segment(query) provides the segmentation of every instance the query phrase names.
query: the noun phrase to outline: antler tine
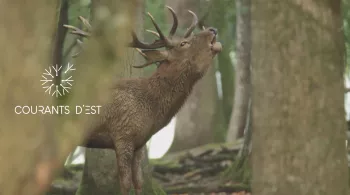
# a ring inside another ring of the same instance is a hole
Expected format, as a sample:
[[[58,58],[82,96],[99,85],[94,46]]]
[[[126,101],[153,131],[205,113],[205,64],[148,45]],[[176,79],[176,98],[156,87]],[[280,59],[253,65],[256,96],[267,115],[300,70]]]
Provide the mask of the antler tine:
[[[160,48],[165,46],[165,42],[161,41],[155,41],[155,42],[151,44],[147,44],[140,41],[137,36],[135,32],[136,31],[132,31],[132,41],[129,45],[129,47],[145,49],[155,49]]]
[[[144,54],[141,49],[137,48],[135,48],[136,51],[145,58],[147,58],[147,55]]]
[[[170,40],[166,37],[164,35],[159,27],[155,21],[152,15],[148,12],[149,13],[147,13],[151,20],[159,35],[161,40],[164,41],[166,47],[167,46],[171,46]]]
[[[71,25],[62,25],[65,27],[69,29],[70,29],[74,30],[70,32],[70,33],[78,35],[85,37],[87,37],[91,36],[90,32],[92,27],[91,26],[87,19],[86,19],[81,16],[78,17],[79,19],[88,30],[88,31],[89,32],[84,31],[83,30]]]
[[[74,30],[70,32],[70,33],[78,35],[85,37],[87,37],[91,36],[90,33],[84,31],[76,27],[69,25],[62,25],[65,27],[69,29],[70,29]]]
[[[140,65],[133,65],[134,68],[143,68],[148,66],[156,62],[151,61],[153,62],[148,62],[144,64]]]
[[[193,21],[191,25],[186,32],[184,36],[186,38],[190,36],[193,31],[196,27],[198,22],[198,18],[196,14],[190,10],[187,11],[193,15]]]
[[[77,27],[70,25],[63,25],[65,28],[73,30],[69,33],[78,35],[82,37],[88,37],[92,35],[90,33],[92,28],[90,24],[87,19],[86,19],[81,16],[78,17],[78,18],[88,30],[87,31],[89,32],[84,31],[81,29]],[[77,53],[73,54],[72,55],[73,58],[77,57],[82,52],[83,48],[83,42],[81,40],[77,39],[76,42],[80,49]]]
[[[178,19],[175,12],[170,6],[166,6],[171,13],[173,18],[173,24],[171,29],[169,33],[169,37],[172,37],[175,33],[177,29],[178,25]]]
[[[133,30],[132,35],[132,43],[129,44],[130,47],[144,49],[155,49],[163,47],[171,47],[171,43],[169,39],[166,37],[164,35],[155,21],[152,15],[148,12],[148,15],[150,18],[157,31],[157,32],[152,31],[148,30],[147,31],[152,33],[161,39],[159,40],[157,40],[150,44],[142,42],[139,40],[135,32]]]
[[[89,31],[91,31],[92,27],[87,19],[86,19],[81,16],[79,16],[79,18],[83,24],[88,30]]]
[[[157,32],[150,30],[145,30],[150,33],[151,33],[159,38],[160,36]]]

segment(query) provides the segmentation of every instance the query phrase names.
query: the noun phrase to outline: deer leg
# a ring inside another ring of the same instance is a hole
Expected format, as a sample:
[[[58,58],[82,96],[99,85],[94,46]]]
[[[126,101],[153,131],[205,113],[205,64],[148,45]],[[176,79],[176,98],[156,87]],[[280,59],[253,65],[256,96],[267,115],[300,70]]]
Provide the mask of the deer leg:
[[[143,180],[142,167],[142,162],[144,155],[144,147],[142,147],[135,151],[132,167],[132,177],[135,190],[136,191],[136,195],[141,195],[142,191]]]
[[[115,149],[117,159],[117,163],[119,176],[121,193],[123,195],[128,195],[130,191],[132,184],[132,162],[134,151],[134,147],[129,143],[120,143],[120,142],[116,144]]]

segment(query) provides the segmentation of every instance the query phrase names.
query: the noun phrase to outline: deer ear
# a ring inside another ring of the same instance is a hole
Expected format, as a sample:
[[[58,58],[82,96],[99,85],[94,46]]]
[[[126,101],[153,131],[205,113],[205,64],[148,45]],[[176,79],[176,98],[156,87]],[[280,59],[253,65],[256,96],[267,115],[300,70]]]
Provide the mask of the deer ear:
[[[165,60],[168,58],[168,52],[165,50],[162,51],[158,50],[146,50],[142,51],[146,60],[150,62],[151,61],[157,62]]]
[[[165,50],[162,51],[158,50],[144,50],[136,49],[147,61],[146,63],[140,66],[134,66],[132,67],[138,68],[142,68],[148,66],[157,62],[160,62],[166,60],[168,57],[168,52]]]

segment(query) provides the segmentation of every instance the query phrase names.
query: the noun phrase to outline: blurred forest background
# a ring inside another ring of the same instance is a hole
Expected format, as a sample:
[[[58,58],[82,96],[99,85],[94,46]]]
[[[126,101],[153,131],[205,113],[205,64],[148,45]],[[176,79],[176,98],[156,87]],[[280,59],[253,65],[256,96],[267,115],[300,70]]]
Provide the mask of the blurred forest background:
[[[252,168],[266,167],[270,163],[262,155],[273,156],[263,152],[252,158],[252,149],[257,152],[264,146],[277,148],[280,146],[261,142],[267,134],[273,139],[279,136],[289,138],[297,143],[295,135],[282,130],[277,134],[274,128],[264,133],[257,133],[256,146],[252,145],[252,131],[264,125],[251,125],[253,116],[251,102],[258,102],[258,97],[252,97],[252,86],[258,88],[259,79],[262,79],[261,86],[272,81],[267,79],[273,70],[267,73],[257,71],[252,73],[257,77],[265,74],[265,78],[256,78],[255,85],[251,78],[252,51],[257,51],[257,48],[252,48],[252,42],[258,40],[259,44],[263,44],[262,40],[252,37],[252,18],[256,12],[255,19],[266,9],[258,12],[259,6],[266,2],[255,3],[255,8],[250,13],[251,1],[247,0],[136,0],[138,6],[134,8],[133,18],[134,22],[128,28],[137,29],[139,35],[147,42],[152,42],[156,37],[143,29],[155,29],[145,14],[150,11],[164,32],[171,27],[171,16],[164,6],[169,5],[178,13],[180,27],[177,33],[183,33],[193,20],[187,10],[193,10],[200,18],[205,17],[204,23],[206,27],[212,26],[218,29],[219,34],[218,39],[223,45],[223,49],[214,60],[212,67],[194,89],[188,100],[170,124],[153,137],[148,144],[148,154],[155,153],[144,163],[145,181],[144,194],[247,194],[251,193],[252,177]],[[102,46],[96,46],[105,39],[86,40],[70,33],[63,25],[68,24],[73,26],[84,27],[78,17],[82,16],[93,23],[98,17],[93,10],[100,4],[108,5],[113,1],[89,0],[60,0],[56,7],[55,35],[50,63],[66,65],[69,63],[80,64],[79,68],[86,70],[86,73],[79,73],[81,78],[99,74],[95,80],[83,79],[78,86],[89,85],[97,80],[103,85],[106,77],[114,78],[148,76],[154,72],[156,65],[147,67],[142,70],[132,68],[130,65],[141,61],[140,56],[132,49],[121,49],[115,46],[119,66],[114,68],[116,75],[106,69],[101,74],[92,67],[99,59],[93,57]],[[55,178],[46,195],[100,195],[119,194],[117,182],[118,175],[115,164],[115,156],[113,151],[107,150],[87,149],[73,146],[76,141],[82,138],[78,135],[72,135],[69,131],[80,126],[61,125],[64,129],[58,135],[71,137],[59,143],[61,149],[56,151],[59,156],[67,156],[64,169]],[[340,117],[343,113],[335,115],[340,120],[349,121],[350,103],[350,67],[350,1],[342,0],[341,5],[342,28],[336,29],[344,35],[344,56],[344,70],[339,77],[345,84],[345,93],[338,94],[333,101],[342,100],[342,106],[346,111],[346,116]],[[73,104],[83,99],[79,96],[72,100],[62,97],[55,104]],[[277,86],[284,76],[298,72],[291,68],[281,74],[281,79],[271,83],[271,87]],[[291,126],[304,124],[302,120],[283,123]],[[293,36],[281,30],[281,37],[288,39]],[[313,140],[309,134],[296,131],[301,136]],[[321,71],[305,68],[305,72],[311,71],[322,76]],[[292,57],[285,57],[281,62],[292,63]],[[350,138],[350,134],[345,135],[345,130],[338,140]],[[255,60],[263,56],[264,52],[256,52]],[[267,109],[267,104],[261,101],[262,106],[256,109]],[[295,113],[305,111],[302,107],[296,107]],[[128,37],[125,32],[117,31],[121,37]],[[315,194],[304,192],[296,193],[292,190],[289,194]],[[274,88],[279,92],[283,92],[283,86]],[[91,93],[84,93],[92,99],[96,97]],[[275,170],[270,173],[279,176],[280,172]],[[343,127],[334,122],[334,129]],[[328,151],[326,147],[320,146],[319,150]],[[294,182],[297,178],[285,176]],[[283,106],[281,102],[276,101],[276,106]],[[273,115],[268,111],[265,119]],[[265,124],[265,128],[274,127],[271,121],[271,126]],[[344,180],[349,184],[348,178],[338,177]],[[75,57],[78,51],[83,57]],[[273,59],[263,61],[272,64]],[[272,34],[278,30],[271,32],[270,40],[273,40]],[[316,188],[311,185],[304,189]],[[288,158],[280,161],[293,161]],[[322,177],[321,173],[313,177]],[[310,95],[306,98],[319,97]],[[307,151],[312,154],[313,148]],[[301,167],[309,167],[301,163]],[[328,139],[326,132],[324,140]],[[275,14],[280,10],[273,10]],[[317,62],[311,60],[306,63]],[[123,10],[122,5],[118,11]],[[104,23],[102,27],[108,28]],[[284,194],[282,189],[279,194]],[[117,0],[117,4],[122,2]],[[59,120],[67,119],[63,117]]]
[[[240,0],[222,0],[218,1],[208,0],[145,0],[142,9],[145,13],[150,12],[156,19],[162,30],[170,29],[171,21],[170,15],[165,8],[166,5],[172,6],[179,16],[180,26],[178,32],[183,33],[191,22],[191,18],[187,10],[192,10],[201,17],[206,16],[205,26],[213,26],[219,29],[219,41],[223,43],[224,49],[215,59],[213,67],[203,79],[198,83],[186,104],[167,127],[154,136],[148,143],[148,152],[153,154],[153,158],[162,157],[166,151],[165,157],[151,161],[154,180],[161,185],[167,193],[196,193],[214,191],[232,192],[250,191],[251,173],[244,159],[234,163],[234,159],[238,156],[247,155],[249,150],[242,152],[242,147],[245,131],[247,135],[245,139],[248,148],[250,139],[248,130],[249,126],[250,74],[250,46],[249,40],[251,35],[250,28],[251,17],[249,11],[250,1]],[[82,16],[91,20],[91,11],[93,4],[88,0],[67,0],[62,2],[59,30],[62,45],[57,46],[62,48],[61,61],[65,64],[74,60],[71,56],[77,49],[77,37],[68,33],[61,25],[67,23],[74,26],[82,26],[77,16]],[[350,3],[343,0],[343,19],[347,62],[350,56]],[[112,159],[113,155],[101,155],[99,151],[88,149],[88,153],[96,157],[90,157],[94,159],[90,172],[106,172],[95,168],[110,170],[114,167],[96,165]],[[81,166],[86,150],[79,146],[68,158],[66,162],[67,170],[74,169]],[[77,175],[72,183],[57,181],[53,184],[54,188],[59,191],[66,189],[73,194],[79,183],[81,175]],[[143,20],[143,28],[153,30],[153,25],[147,17]],[[153,73],[157,66],[151,66],[144,69],[143,75],[147,76]],[[152,33],[144,32],[144,40],[151,43],[155,38]],[[350,76],[349,67],[347,64],[344,82],[350,86]],[[207,187],[208,184],[219,179],[223,179],[222,186]],[[349,110],[350,106],[346,97],[345,105]],[[95,180],[102,180],[106,179],[101,177]]]

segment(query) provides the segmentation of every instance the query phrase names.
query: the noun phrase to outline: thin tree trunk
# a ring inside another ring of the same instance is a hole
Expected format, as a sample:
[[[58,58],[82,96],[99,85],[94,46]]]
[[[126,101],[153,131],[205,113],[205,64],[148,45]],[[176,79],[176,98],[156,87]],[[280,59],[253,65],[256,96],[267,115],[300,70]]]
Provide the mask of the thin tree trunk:
[[[237,60],[235,70],[235,83],[234,104],[227,136],[227,141],[231,142],[243,136],[247,118],[248,114],[248,107],[251,90],[250,66],[251,56],[251,44],[250,5],[250,0],[236,0],[236,17],[237,21],[236,34],[236,58]]]
[[[204,25],[208,27],[213,26],[218,29],[218,40],[223,43],[228,43],[224,45],[224,49],[218,54],[216,59],[214,59],[214,64],[217,66],[218,70],[215,74],[219,74],[221,85],[217,85],[218,87],[218,96],[220,97],[220,90],[221,92],[221,98],[217,98],[217,106],[215,123],[214,128],[214,134],[215,142],[223,142],[226,140],[228,128],[231,116],[233,102],[234,88],[232,87],[234,84],[234,72],[233,65],[232,61],[230,57],[230,53],[234,47],[230,43],[234,43],[234,34],[231,28],[236,24],[232,22],[231,14],[234,7],[234,1],[210,1],[209,4],[206,0],[202,0],[201,3],[205,9],[201,7],[204,12],[208,11],[208,18],[204,21]]]
[[[231,18],[232,19],[230,14],[234,8],[232,1],[216,1],[215,3],[211,3],[212,7],[208,8],[210,21],[208,20],[209,26],[215,26],[219,32],[218,36],[220,41],[228,44],[225,44],[225,49],[221,51],[218,55],[218,70],[220,74],[222,95],[222,99],[223,119],[226,130],[229,124],[229,123],[233,105],[234,89],[232,86],[234,85],[234,70],[232,61],[230,57],[230,53],[234,48],[233,44],[234,42],[234,34],[231,29],[236,24],[231,22]],[[225,138],[227,133],[225,132]]]
[[[344,109],[344,35],[342,29],[342,20],[340,6],[340,0],[298,1],[300,0],[276,1],[268,3],[264,0],[252,1],[253,41],[252,53],[253,81],[253,141],[253,180],[252,184],[253,192],[262,195],[327,195],[331,194],[348,195],[348,172],[345,143],[346,137],[346,125]]]
[[[184,105],[176,116],[175,134],[173,143],[169,151],[172,152],[178,151],[195,147],[205,144],[210,143],[214,141],[214,130],[213,130],[215,119],[215,114],[218,101],[217,89],[215,75],[215,67],[212,66],[205,75],[194,87],[192,92]],[[198,1],[194,0],[180,0],[176,1],[170,0],[166,3],[175,9],[178,15],[179,23],[180,26],[179,33],[184,32],[189,27],[192,22],[191,14],[186,10],[190,9],[199,15],[198,11],[199,9]]]
[[[54,39],[53,51],[52,64],[48,64],[51,66],[54,65],[64,66],[65,67],[63,64],[63,51],[64,41],[67,31],[67,29],[62,25],[67,24],[68,24],[68,11],[69,7],[68,0],[61,0],[61,5],[60,5],[58,21]],[[62,69],[60,69],[58,75],[60,76],[55,77],[55,81],[54,82],[59,85],[61,82],[61,73]]]

